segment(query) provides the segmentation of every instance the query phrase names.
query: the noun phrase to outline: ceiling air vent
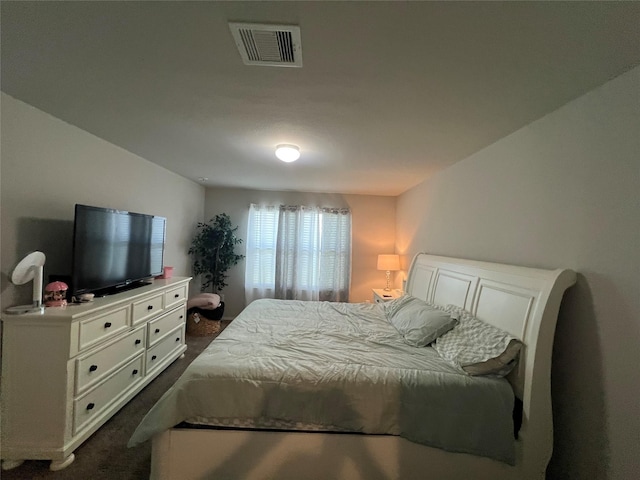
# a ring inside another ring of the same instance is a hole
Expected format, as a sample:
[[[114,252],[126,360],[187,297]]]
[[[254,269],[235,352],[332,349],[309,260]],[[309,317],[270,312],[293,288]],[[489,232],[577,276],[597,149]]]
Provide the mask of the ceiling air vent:
[[[280,67],[302,67],[302,50],[300,32],[300,28],[296,26],[238,23],[229,23],[230,28],[237,47],[245,65],[275,66]]]

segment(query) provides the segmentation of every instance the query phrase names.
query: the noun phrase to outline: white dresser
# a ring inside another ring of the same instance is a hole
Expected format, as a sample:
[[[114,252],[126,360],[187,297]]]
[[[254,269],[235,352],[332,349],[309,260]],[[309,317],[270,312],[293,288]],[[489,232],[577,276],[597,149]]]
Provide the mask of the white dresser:
[[[152,284],[103,298],[96,298],[93,302],[46,309],[44,315],[2,315],[2,333],[1,436],[1,453],[4,469],[15,467],[27,459],[51,460],[51,470],[60,470],[73,462],[75,449],[172,362],[186,351],[185,337],[186,303],[190,276],[165,280],[155,280]]]

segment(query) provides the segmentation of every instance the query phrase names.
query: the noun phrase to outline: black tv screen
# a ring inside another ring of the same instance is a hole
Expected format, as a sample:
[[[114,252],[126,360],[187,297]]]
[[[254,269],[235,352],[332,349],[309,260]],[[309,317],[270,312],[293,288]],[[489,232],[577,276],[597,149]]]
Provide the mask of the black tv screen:
[[[163,217],[84,205],[76,204],[75,209],[73,250],[72,287],[74,295],[91,292],[98,294],[107,294],[125,287],[131,287],[144,280],[162,273],[165,238],[166,219]]]

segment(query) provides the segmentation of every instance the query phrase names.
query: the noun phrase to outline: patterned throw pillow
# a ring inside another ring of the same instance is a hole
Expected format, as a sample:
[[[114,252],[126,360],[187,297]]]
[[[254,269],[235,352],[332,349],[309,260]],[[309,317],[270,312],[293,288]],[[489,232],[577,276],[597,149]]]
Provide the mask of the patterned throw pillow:
[[[402,335],[403,339],[407,344],[418,347],[423,347],[431,343],[437,338],[450,330],[456,325],[457,321],[451,318],[450,314],[439,309],[415,297],[405,296],[396,300],[386,309],[387,317],[390,322],[398,331]]]
[[[450,304],[444,309],[452,314],[459,322],[457,326],[437,339],[433,346],[436,351],[446,360],[461,368],[470,375],[488,375],[505,376],[513,369],[517,362],[518,355],[522,347],[522,343],[517,338],[502,330],[478,319],[466,311]]]

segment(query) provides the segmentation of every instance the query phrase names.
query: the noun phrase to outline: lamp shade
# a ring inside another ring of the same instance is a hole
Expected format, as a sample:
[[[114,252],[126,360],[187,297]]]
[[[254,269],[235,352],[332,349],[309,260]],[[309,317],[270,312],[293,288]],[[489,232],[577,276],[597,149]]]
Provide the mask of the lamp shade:
[[[377,270],[396,271],[400,270],[400,266],[399,255],[395,254],[382,254],[378,255]]]

